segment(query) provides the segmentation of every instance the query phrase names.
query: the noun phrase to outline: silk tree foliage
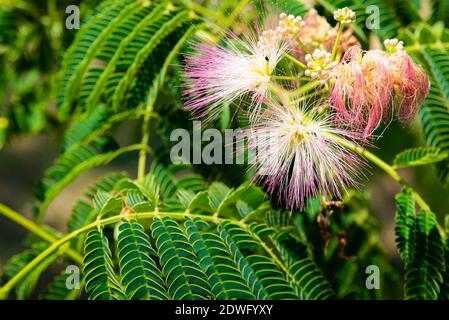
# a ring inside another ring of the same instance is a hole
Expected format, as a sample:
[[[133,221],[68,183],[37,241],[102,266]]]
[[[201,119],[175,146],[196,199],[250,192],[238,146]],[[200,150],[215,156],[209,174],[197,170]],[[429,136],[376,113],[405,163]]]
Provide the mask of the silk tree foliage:
[[[15,133],[36,133],[43,129],[65,127],[59,155],[45,173],[36,189],[32,221],[2,204],[0,213],[31,231],[26,249],[9,259],[2,267],[0,298],[83,299],[349,299],[403,298],[408,299],[449,299],[449,265],[448,217],[444,224],[440,211],[437,215],[396,169],[421,166],[437,171],[442,184],[449,182],[449,34],[446,1],[432,1],[432,10],[425,16],[421,13],[422,1],[315,1],[317,12],[331,23],[335,9],[350,7],[356,14],[352,33],[365,50],[373,37],[381,41],[394,38],[404,41],[404,50],[422,67],[430,82],[430,91],[419,111],[419,119],[426,145],[399,151],[391,165],[351,141],[344,146],[380,168],[403,187],[396,197],[395,229],[398,254],[403,262],[400,270],[382,248],[380,223],[370,210],[369,191],[349,189],[337,199],[318,196],[307,199],[307,207],[288,209],[285,201],[270,198],[269,192],[251,181],[254,172],[241,166],[171,164],[169,134],[176,128],[192,128],[186,124],[192,115],[184,110],[182,63],[194,48],[188,44],[199,40],[220,42],[215,28],[228,29],[231,25],[239,35],[236,22],[241,12],[244,19],[254,19],[267,9],[258,2],[240,1],[211,2],[204,6],[190,1],[105,0],[97,3],[82,1],[83,15],[82,28],[62,42],[41,45],[52,49],[53,64],[48,68],[37,61],[30,62],[33,68],[24,70],[20,57],[8,64],[23,45],[15,18],[34,9],[31,4],[18,2],[0,6],[1,39],[6,48],[0,52],[2,75],[2,96],[6,96],[10,84],[14,82],[14,109],[8,103],[0,112],[0,135],[3,140]],[[42,223],[50,204],[80,175],[128,153],[138,160],[137,177],[125,172],[110,172],[87,189],[71,210],[66,233],[62,233]],[[114,137],[114,127],[130,119],[142,121],[141,142],[121,146]],[[208,124],[219,129],[234,128],[243,120],[235,116],[236,103],[224,104]],[[311,9],[300,1],[288,0],[277,3],[282,10],[294,16],[305,16]],[[380,14],[380,29],[366,29],[366,8],[370,5],[378,6]],[[380,289],[368,290],[366,268],[371,265],[380,266]],[[80,289],[67,286],[66,265],[76,265],[81,272]],[[43,289],[37,285],[51,266],[61,270]],[[41,94],[35,83],[43,80],[51,94]],[[40,21],[26,20],[41,36]],[[17,103],[27,107],[35,103],[39,106],[20,113]],[[151,155],[151,167],[146,166],[147,154]],[[281,67],[286,67],[291,62],[281,61]],[[35,59],[36,51],[26,59]]]

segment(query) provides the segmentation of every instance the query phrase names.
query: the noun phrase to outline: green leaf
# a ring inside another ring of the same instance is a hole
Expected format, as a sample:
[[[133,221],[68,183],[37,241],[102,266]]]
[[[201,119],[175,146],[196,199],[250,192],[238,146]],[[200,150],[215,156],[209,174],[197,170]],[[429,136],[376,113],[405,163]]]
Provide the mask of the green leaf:
[[[240,299],[254,299],[254,295],[250,291],[250,289],[242,277],[240,269],[236,264],[228,247],[224,244],[222,239],[217,234],[206,231],[200,231],[200,229],[208,229],[209,225],[199,219],[186,219],[185,225],[187,234],[190,242],[198,257],[202,269],[208,276],[208,281],[212,286],[211,290],[216,298],[221,300]]]
[[[247,244],[248,240],[242,240],[245,238],[251,239],[251,235],[244,230],[234,225],[226,224],[223,227],[218,225],[218,231],[221,237],[224,241],[233,258],[244,278],[248,287],[250,288],[257,300],[266,299],[268,297],[261,280],[259,279],[241,250],[247,248]]]
[[[41,275],[47,268],[50,264],[54,262],[58,256],[58,254],[54,253],[39,264],[19,282],[14,289],[17,299],[21,300],[30,298],[33,291],[34,290]],[[19,254],[14,256],[5,264],[4,269],[5,281],[10,279],[48,247],[48,243],[42,242],[36,242],[29,248]]]
[[[413,236],[415,220],[415,203],[413,191],[409,188],[406,188],[396,195],[397,209],[395,217],[395,225],[396,242],[400,256],[406,265],[409,261],[413,250]]]
[[[67,129],[64,136],[64,151],[68,150],[72,147],[81,142],[86,140],[92,132],[103,126],[104,122],[110,118],[111,114],[111,110],[107,105],[101,104],[89,115],[85,115],[80,119],[72,124],[70,128]]]
[[[274,238],[274,242],[282,258],[288,269],[288,272],[290,284],[300,298],[306,300],[318,300],[335,298],[335,294],[329,283],[311,257],[305,244],[300,242],[284,232],[280,232]]]
[[[173,300],[189,299],[209,299],[213,297],[210,285],[207,280],[207,277],[200,267],[196,255],[185,234],[177,222],[169,218],[155,219],[151,226],[152,237],[156,240],[157,253],[162,267],[162,271],[167,283],[169,294]]]
[[[176,191],[176,183],[172,175],[161,165],[155,162],[151,165],[150,171],[147,177],[149,183],[156,183],[158,186],[158,191],[164,199],[167,199],[173,197]]]
[[[444,244],[444,253],[446,272],[443,273],[443,282],[441,288],[440,299],[442,299],[449,300],[449,215],[445,215],[445,236],[446,236],[443,242]]]
[[[255,239],[254,235],[249,232],[248,230],[244,229],[238,225],[229,222],[225,222],[218,228],[219,232],[223,234],[227,238],[231,239],[234,244],[238,247],[240,251],[250,250],[254,250],[260,248],[259,242]]]
[[[113,195],[107,192],[99,190],[95,196],[93,200],[95,208],[98,217],[102,217],[108,214],[119,214],[121,210],[124,206],[124,203],[120,195]]]
[[[443,281],[443,274],[445,271],[443,243],[437,227],[436,215],[431,212],[419,211],[415,220],[413,239],[413,251],[406,269],[405,280],[405,298],[415,300],[433,300],[438,299],[440,291],[440,287]]]
[[[411,148],[413,149],[408,149],[396,155],[396,156],[393,162],[395,168],[411,167],[425,165],[437,162],[444,160],[448,158],[448,153],[441,153],[441,150],[437,148]]]
[[[261,2],[256,2],[256,5],[260,6],[259,10],[263,10],[264,5],[266,10],[277,10],[280,12],[285,12],[292,15],[299,16],[303,17],[308,12],[309,8],[303,1],[297,0],[284,0],[280,2],[276,0],[270,0],[265,3]]]
[[[89,192],[85,192],[86,200],[79,199],[72,210],[72,214],[69,219],[68,224],[68,228],[69,232],[79,229],[84,226],[93,221],[93,219],[96,215],[94,208],[90,203],[98,191],[111,192],[117,182],[121,180],[127,176],[123,173],[111,173],[106,176],[95,183],[89,187]]]
[[[246,258],[249,265],[259,280],[267,295],[268,299],[279,300],[295,300],[299,298],[289,284],[286,278],[286,274],[268,257],[260,255],[251,255]]]
[[[84,29],[87,32],[80,32],[80,43],[75,42],[76,45],[87,46],[81,50],[82,54],[74,57],[67,63],[67,67],[63,69],[65,73],[60,89],[60,99],[59,114],[62,119],[67,118],[72,106],[72,104],[76,97],[83,78],[91,62],[98,51],[104,44],[119,23],[136,10],[142,9],[143,2],[128,0],[116,1],[111,5],[105,8],[96,17],[92,19],[92,24],[88,24]],[[73,52],[69,49],[69,53]],[[76,65],[72,65],[76,62]]]
[[[115,184],[127,176],[123,173],[110,173],[89,187],[89,191],[84,192],[85,198],[80,198],[75,204],[68,222],[68,231],[71,232],[81,228],[94,221],[97,215],[97,212],[92,203],[93,200],[98,191],[111,192]],[[84,233],[72,241],[73,245],[80,251],[84,242]]]
[[[161,65],[160,62],[162,57],[166,58],[172,49],[182,37],[189,27],[188,21],[190,20],[188,12],[182,11],[174,16],[174,17],[158,29],[154,35],[137,54],[133,62],[129,67],[126,72],[119,80],[114,89],[111,98],[113,110],[120,110],[126,97],[129,105],[137,105],[136,100],[140,101],[147,95],[149,86],[160,70]],[[152,51],[157,47],[159,49],[155,52]],[[163,45],[159,46],[163,39]]]
[[[36,195],[39,200],[44,200],[48,191],[55,184],[66,177],[74,168],[84,163],[90,159],[103,152],[113,151],[117,149],[115,141],[110,138],[100,138],[85,145],[80,145],[63,153],[56,159],[51,167],[47,169],[41,182],[40,185],[36,191]]]
[[[131,211],[136,212],[144,212],[153,211],[155,207],[154,206],[152,202],[153,201],[148,201],[143,194],[139,189],[134,189],[136,190],[130,190],[126,191],[126,207],[130,209]]]
[[[161,300],[168,299],[167,290],[161,273],[152,257],[156,256],[156,252],[151,246],[150,241],[143,228],[136,220],[121,222],[118,229],[118,236],[117,245],[118,257],[122,282],[122,286],[125,290],[127,298],[133,300]]]
[[[121,73],[120,68],[121,69],[125,66],[129,67],[132,62],[133,57],[137,52],[139,47],[146,43],[161,25],[161,21],[164,16],[163,13],[167,6],[167,1],[164,1],[160,4],[152,5],[147,7],[143,12],[138,12],[143,16],[140,18],[135,18],[128,22],[128,26],[133,26],[134,28],[125,32],[126,36],[124,39],[116,39],[116,42],[112,57],[107,58],[108,63],[91,88],[88,89],[86,101],[87,107],[86,105],[87,110],[92,110],[99,100],[105,88],[108,84],[108,79],[119,81],[119,77],[113,72]],[[136,21],[140,21],[134,26]]]
[[[430,92],[421,110],[420,115],[428,147],[438,148],[445,154],[449,154],[449,59],[447,50],[426,48],[420,52],[429,66],[430,73],[428,73],[431,83],[431,87]],[[441,181],[446,185],[449,181],[449,160],[438,162],[436,167]]]
[[[66,284],[67,278],[71,275],[64,271],[60,274],[55,277],[48,286],[46,290],[40,295],[40,300],[72,300],[77,298],[80,293],[80,289],[68,289]]]
[[[114,268],[114,264],[112,259],[112,255],[107,238],[103,234],[101,230],[94,229],[87,234],[85,239],[84,252],[83,270],[85,285],[85,289],[89,295],[89,298],[93,300],[119,300],[126,299],[126,296],[120,284],[119,278],[115,273]]]
[[[248,188],[247,183],[243,184],[236,189],[230,188],[219,182],[215,182],[211,184],[208,190],[209,204],[213,211],[217,214],[221,214],[223,211],[225,209],[232,204],[234,204],[238,200],[240,195]]]
[[[440,21],[444,22],[448,27],[449,25],[449,0],[432,0],[432,21]]]
[[[449,240],[446,238],[444,242],[444,251],[445,263],[446,271],[443,275],[443,282],[441,288],[440,299],[449,300],[449,271],[448,273],[449,265]]]
[[[250,234],[246,231],[235,225],[225,224],[222,226],[218,226],[219,235],[223,239],[240,271],[248,286],[251,290],[256,298],[257,299],[267,299],[267,294],[261,281],[256,274],[243,254],[241,250],[247,249],[250,241],[255,243]]]

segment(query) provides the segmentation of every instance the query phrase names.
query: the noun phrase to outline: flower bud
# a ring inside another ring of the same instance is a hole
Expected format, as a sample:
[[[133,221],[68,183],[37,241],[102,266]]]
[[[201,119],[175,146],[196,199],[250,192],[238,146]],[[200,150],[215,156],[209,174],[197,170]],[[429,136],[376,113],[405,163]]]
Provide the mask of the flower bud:
[[[335,11],[334,12],[334,19],[344,25],[348,25],[354,22],[356,17],[356,13],[347,7],[343,7],[345,8],[338,9]]]

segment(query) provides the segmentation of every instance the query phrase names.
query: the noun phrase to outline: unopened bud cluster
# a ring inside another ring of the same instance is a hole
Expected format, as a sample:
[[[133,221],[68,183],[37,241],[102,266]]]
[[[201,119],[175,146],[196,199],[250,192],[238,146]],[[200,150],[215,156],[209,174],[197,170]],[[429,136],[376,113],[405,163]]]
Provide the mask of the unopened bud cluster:
[[[277,29],[277,32],[285,39],[287,39],[295,36],[300,30],[304,25],[304,21],[303,20],[300,16],[288,15],[285,13],[281,13],[279,17],[280,19]]]
[[[305,71],[305,75],[310,77],[314,79],[318,78],[322,79],[327,77],[330,70],[336,66],[338,62],[332,61],[330,53],[324,50],[316,49],[312,54],[307,54],[305,57],[308,69]]]
[[[271,29],[263,31],[261,35],[259,40],[258,45],[263,51],[267,51],[268,48],[272,47],[272,43],[281,40],[285,40],[294,37],[300,30],[304,26],[304,22],[300,16],[288,15],[285,13],[281,13],[279,17],[279,22],[275,29]]]
[[[398,52],[403,51],[403,46],[404,42],[399,40],[395,38],[393,39],[386,39],[384,42],[385,47],[387,52],[390,54],[394,54]]]
[[[349,7],[343,7],[345,8],[338,9],[335,11],[334,12],[334,19],[344,25],[347,25],[353,23],[355,20],[356,16],[355,12],[348,8]]]

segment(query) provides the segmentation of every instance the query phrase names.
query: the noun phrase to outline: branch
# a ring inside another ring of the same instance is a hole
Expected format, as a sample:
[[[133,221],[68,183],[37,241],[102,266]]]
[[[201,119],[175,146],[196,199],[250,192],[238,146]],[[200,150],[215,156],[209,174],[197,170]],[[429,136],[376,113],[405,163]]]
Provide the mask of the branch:
[[[404,187],[411,187],[409,183],[390,165],[372,153],[365,149],[351,142],[336,136],[335,136],[341,145],[351,150],[370,161],[381,169],[396,181]],[[415,199],[421,208],[426,211],[431,211],[430,207],[420,195],[414,191]]]
[[[23,227],[47,242],[53,243],[59,240],[44,229],[43,228],[24,216],[10,208],[0,203],[0,214],[22,226]],[[66,248],[65,252],[69,257],[77,263],[81,265],[83,260],[82,256],[77,252],[70,248]]]
[[[143,118],[142,127],[142,136],[141,145],[143,146],[139,153],[138,166],[138,172],[137,181],[142,184],[144,179],[146,169],[147,153],[149,139],[150,133],[150,122],[151,116],[153,109],[154,103],[153,99],[147,103],[145,110],[145,114]]]

